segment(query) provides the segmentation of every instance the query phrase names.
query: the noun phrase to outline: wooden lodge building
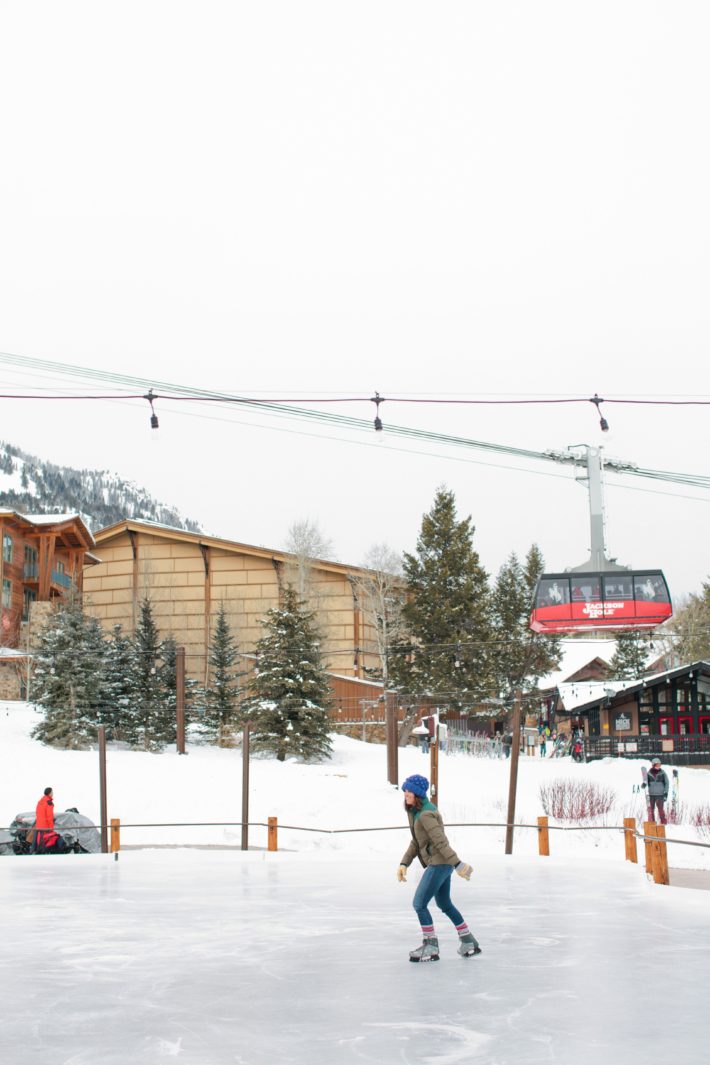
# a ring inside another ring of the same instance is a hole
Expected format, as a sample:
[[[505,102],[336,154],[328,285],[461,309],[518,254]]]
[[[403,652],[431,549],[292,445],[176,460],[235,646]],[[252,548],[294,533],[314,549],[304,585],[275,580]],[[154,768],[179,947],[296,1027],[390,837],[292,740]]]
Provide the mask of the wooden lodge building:
[[[186,647],[186,673],[203,684],[208,682],[210,643],[219,606],[223,603],[231,630],[248,669],[258,639],[264,634],[261,622],[268,610],[278,606],[284,586],[293,579],[295,558],[289,553],[218,538],[145,521],[125,520],[96,532],[96,549],[102,562],[84,573],[84,605],[108,630],[119,623],[128,634],[134,631],[143,599],[149,599],[161,638],[172,635],[178,645]],[[314,610],[322,638],[322,652],[326,669],[344,679],[366,678],[365,668],[378,666],[373,636],[358,595],[357,578],[367,571],[335,562],[309,559],[308,604]],[[334,684],[342,716],[360,713],[364,697],[374,704],[377,693],[360,691],[362,685]]]
[[[640,680],[603,690],[586,702],[575,706],[574,714],[585,723],[587,759],[618,755],[635,758],[661,757],[664,763],[680,765],[710,765],[710,662],[701,661],[647,676]]]
[[[31,641],[31,633],[54,599],[67,595],[73,590],[81,594],[85,571],[99,562],[93,554],[94,539],[78,514],[24,514],[8,509],[0,509],[0,588],[0,646],[6,652],[0,656],[0,698],[17,698],[23,695],[27,668],[27,651]]]

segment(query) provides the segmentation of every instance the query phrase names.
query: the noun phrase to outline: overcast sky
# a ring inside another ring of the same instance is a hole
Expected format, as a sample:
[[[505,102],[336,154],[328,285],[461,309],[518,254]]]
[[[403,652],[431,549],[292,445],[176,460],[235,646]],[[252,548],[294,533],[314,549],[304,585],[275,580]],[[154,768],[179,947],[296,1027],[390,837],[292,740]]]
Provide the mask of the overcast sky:
[[[168,382],[262,397],[372,396],[503,398],[589,396],[709,399],[709,8],[707,3],[628,2],[352,3],[141,2],[0,4],[0,351]],[[358,563],[375,540],[409,551],[440,483],[455,490],[461,515],[472,514],[482,564],[494,574],[509,553],[539,542],[551,570],[577,565],[589,556],[587,497],[566,467],[409,444],[246,412],[157,403],[161,429],[150,434],[147,404],[0,401],[0,438],[58,463],[110,469],[141,484],[216,535],[278,548],[296,518],[316,520],[342,560]],[[466,407],[384,404],[382,421],[543,451],[586,442],[639,466],[708,474],[708,407],[607,406],[611,433],[602,435],[593,405]],[[676,597],[708,579],[709,492],[616,476],[606,492],[608,550],[623,563],[664,568]],[[69,379],[23,372],[0,362],[2,392],[43,386],[66,393]],[[365,399],[341,412],[372,419],[375,408]]]

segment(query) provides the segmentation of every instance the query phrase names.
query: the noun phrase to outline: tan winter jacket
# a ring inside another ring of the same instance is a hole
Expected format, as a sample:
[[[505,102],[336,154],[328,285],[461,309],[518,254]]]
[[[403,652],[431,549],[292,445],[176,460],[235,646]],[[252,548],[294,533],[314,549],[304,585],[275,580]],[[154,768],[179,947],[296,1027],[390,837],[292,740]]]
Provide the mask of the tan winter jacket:
[[[415,817],[415,811],[408,809],[406,814],[415,835],[401,861],[400,865],[409,866],[418,854],[425,865],[458,865],[460,860],[447,839],[442,818],[436,807],[427,800],[421,811]]]

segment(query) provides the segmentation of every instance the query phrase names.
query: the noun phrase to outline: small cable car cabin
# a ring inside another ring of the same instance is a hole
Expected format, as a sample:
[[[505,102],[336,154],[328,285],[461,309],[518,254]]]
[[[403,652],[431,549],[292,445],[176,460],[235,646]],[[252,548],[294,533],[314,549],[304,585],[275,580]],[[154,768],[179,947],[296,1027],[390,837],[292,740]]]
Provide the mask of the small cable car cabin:
[[[607,572],[583,571],[543,574],[537,583],[530,623],[532,630],[542,633],[559,633],[606,629],[636,630],[653,628],[672,617],[672,607],[667,584],[662,571],[635,571],[619,569]]]

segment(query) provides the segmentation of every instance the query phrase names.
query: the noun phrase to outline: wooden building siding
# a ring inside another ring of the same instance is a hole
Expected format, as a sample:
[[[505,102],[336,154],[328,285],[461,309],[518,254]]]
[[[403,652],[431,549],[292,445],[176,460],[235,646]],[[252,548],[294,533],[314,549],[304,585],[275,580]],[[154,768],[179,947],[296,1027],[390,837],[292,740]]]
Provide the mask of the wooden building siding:
[[[212,631],[220,603],[224,603],[228,622],[242,654],[251,654],[263,632],[262,620],[269,609],[278,606],[282,592],[286,554],[133,521],[125,522],[96,534],[101,564],[85,574],[84,594],[87,608],[108,629],[118,622],[129,632],[134,631],[142,599],[150,598],[161,637],[171,634],[186,651],[187,673],[205,683],[209,676],[208,658]],[[326,667],[341,674],[356,674],[377,663],[372,639],[368,652],[358,643],[369,635],[354,599],[350,578],[358,569],[327,562],[313,564],[310,605],[314,611],[321,635],[323,655]]]
[[[94,545],[93,538],[77,515],[58,515],[49,517],[25,515],[9,510],[0,510],[0,588],[4,590],[0,608],[0,643],[16,648],[23,638],[22,625],[32,613],[32,603],[44,603],[67,594],[73,589],[81,592],[85,565],[92,565],[97,561],[90,553]]]

